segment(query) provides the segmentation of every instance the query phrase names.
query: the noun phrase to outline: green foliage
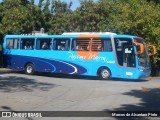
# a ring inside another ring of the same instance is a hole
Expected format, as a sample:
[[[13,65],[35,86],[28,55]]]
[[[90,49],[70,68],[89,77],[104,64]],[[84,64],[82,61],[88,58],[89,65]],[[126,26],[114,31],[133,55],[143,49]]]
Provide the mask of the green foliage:
[[[20,33],[19,34],[31,31],[33,24],[34,23],[30,21],[33,21],[33,14],[30,13],[31,8],[30,10],[28,7],[28,3],[23,3],[26,1],[16,0],[8,0],[3,4],[2,11],[3,11],[2,14],[2,19],[0,25],[0,31],[2,34],[11,33],[16,34]]]
[[[52,0],[51,8],[51,12],[49,22],[50,27],[49,32],[49,33],[56,34],[60,34],[67,31],[72,31],[72,13],[73,13],[70,8],[72,3],[71,2],[68,6],[68,4],[64,2],[62,2],[59,0]]]
[[[147,44],[151,44],[156,46],[158,51],[159,49],[160,51],[160,42],[159,44],[160,36],[160,5],[157,5],[153,2],[142,1],[136,0],[131,0],[127,2],[122,1],[124,0],[116,2],[115,8],[117,8],[117,13],[112,12],[112,14],[109,18],[113,20],[111,21],[109,21],[109,25],[111,25],[113,26],[110,26],[110,30],[118,33],[127,34],[131,34],[139,36],[145,38]],[[156,62],[159,60],[158,53],[155,57],[154,55],[154,62]],[[113,27],[114,26],[116,26],[116,29]]]
[[[41,10],[43,3],[44,0],[39,0],[38,6]]]

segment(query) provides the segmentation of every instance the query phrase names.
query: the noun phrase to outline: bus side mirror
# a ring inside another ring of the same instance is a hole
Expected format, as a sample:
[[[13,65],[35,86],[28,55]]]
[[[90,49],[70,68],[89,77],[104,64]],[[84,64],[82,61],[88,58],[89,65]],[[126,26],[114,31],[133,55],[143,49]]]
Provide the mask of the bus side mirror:
[[[137,49],[137,52],[134,54],[143,54],[144,52],[144,45],[142,43],[134,42],[133,42]]]
[[[156,47],[152,45],[147,45],[147,46],[149,50],[149,56],[155,55],[157,52]],[[152,51],[153,51],[153,52],[152,53]]]

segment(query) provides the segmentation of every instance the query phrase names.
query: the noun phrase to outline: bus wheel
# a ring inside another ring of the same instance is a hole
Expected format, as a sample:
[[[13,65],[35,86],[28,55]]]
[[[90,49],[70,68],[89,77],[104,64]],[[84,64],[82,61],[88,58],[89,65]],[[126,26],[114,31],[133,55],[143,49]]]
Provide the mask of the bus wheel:
[[[25,73],[31,75],[35,74],[34,73],[34,68],[33,64],[29,63],[28,63],[25,68]]]
[[[105,80],[110,78],[111,74],[109,69],[105,68],[101,68],[99,71],[99,74],[98,74],[100,78],[100,79]]]

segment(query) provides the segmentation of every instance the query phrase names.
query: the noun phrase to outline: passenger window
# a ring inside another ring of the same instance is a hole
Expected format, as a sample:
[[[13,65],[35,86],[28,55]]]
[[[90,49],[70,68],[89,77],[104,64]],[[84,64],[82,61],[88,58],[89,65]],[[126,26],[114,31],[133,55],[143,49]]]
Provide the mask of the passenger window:
[[[18,49],[18,47],[19,39],[15,39],[9,38],[11,39],[7,39],[7,44],[6,48],[9,49]]]
[[[92,51],[103,51],[104,47],[103,45],[103,41],[101,40],[97,40],[99,39],[95,40],[93,38],[92,43]]]
[[[109,39],[93,39],[92,42],[92,46],[91,50],[93,51],[97,51],[110,52],[112,51],[112,47],[111,40]]]
[[[89,51],[90,49],[90,39],[76,39],[72,41],[72,50],[77,51]]]
[[[68,39],[54,39],[53,44],[53,49],[56,50],[61,50],[68,51],[70,48],[70,40]]]
[[[22,38],[21,41],[21,49],[31,50],[34,49],[34,43],[35,39],[27,38]]]
[[[47,39],[43,38],[43,39],[38,38],[36,42],[36,46],[37,44],[36,49],[39,50],[51,50],[52,48],[52,39],[48,38]]]

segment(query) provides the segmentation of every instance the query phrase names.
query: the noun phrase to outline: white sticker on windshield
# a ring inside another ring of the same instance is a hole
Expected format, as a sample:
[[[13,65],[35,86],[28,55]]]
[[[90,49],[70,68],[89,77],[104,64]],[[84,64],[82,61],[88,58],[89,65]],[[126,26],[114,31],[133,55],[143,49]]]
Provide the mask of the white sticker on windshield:
[[[133,51],[129,50],[127,49],[129,48],[125,49],[125,53],[131,53]]]

